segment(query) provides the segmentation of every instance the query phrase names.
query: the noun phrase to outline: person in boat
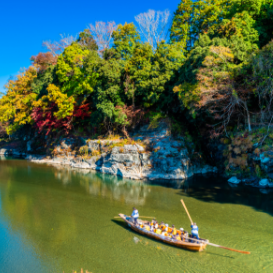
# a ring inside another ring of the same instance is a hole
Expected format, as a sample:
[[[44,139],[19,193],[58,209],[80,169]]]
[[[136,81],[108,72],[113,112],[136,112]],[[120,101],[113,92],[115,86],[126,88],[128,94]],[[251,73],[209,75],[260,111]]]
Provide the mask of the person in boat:
[[[150,231],[153,232],[154,232],[154,226],[152,222],[151,221],[150,227]]]
[[[174,225],[172,225],[172,233],[173,235],[177,235],[177,231]]]
[[[164,222],[161,222],[160,227],[162,230],[162,231],[165,230],[165,226]]]
[[[196,223],[193,223],[191,226],[191,232],[192,238],[197,238],[195,239],[199,240],[198,229],[198,225],[197,227]]]
[[[156,228],[158,229],[155,229],[155,233],[161,235],[162,234],[162,230],[160,228]]]
[[[186,242],[188,242],[188,239],[189,235],[187,231],[186,232],[185,230],[183,235],[181,235],[182,240]]]
[[[155,221],[155,226],[154,224],[155,229],[158,229],[159,226],[157,221]]]
[[[134,207],[133,210],[132,215],[131,215],[133,219],[135,224],[136,224],[139,222],[137,221],[139,217],[139,213],[137,209]]]
[[[174,235],[173,233],[172,238],[172,239],[176,240],[181,241],[181,238],[178,234]]]
[[[166,237],[170,237],[170,236],[167,231],[163,231],[162,234],[162,235]]]
[[[150,226],[149,225],[145,225],[144,228],[148,231],[150,231]]]

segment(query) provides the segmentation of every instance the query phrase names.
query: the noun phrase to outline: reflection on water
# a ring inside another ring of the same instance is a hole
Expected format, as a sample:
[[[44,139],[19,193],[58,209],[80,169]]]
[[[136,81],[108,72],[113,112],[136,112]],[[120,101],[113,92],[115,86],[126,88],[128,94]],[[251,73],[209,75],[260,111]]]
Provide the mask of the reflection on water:
[[[167,184],[163,182],[152,184],[128,180],[91,171],[34,164],[21,160],[1,160],[0,165],[0,226],[0,272],[15,272],[13,264],[23,264],[28,272],[69,272],[83,268],[92,272],[141,272],[144,267],[146,271],[169,272],[240,272],[273,272],[273,238],[272,229],[273,197],[270,191],[262,192],[257,189],[239,187],[233,188],[220,178],[214,177],[195,177],[186,181],[175,181]],[[193,218],[198,223],[201,235],[213,242],[232,247],[251,251],[252,255],[245,255],[212,248],[208,248],[204,253],[194,253],[171,247],[146,238],[132,232],[119,220],[112,220],[119,213],[131,213],[132,206],[137,206],[141,215],[154,216],[171,224],[189,229],[189,221],[179,201],[182,196]]]
[[[85,169],[72,169],[68,167],[60,166],[55,166],[54,174],[55,178],[65,185],[71,184],[75,178],[77,179],[82,187],[86,189],[86,191],[92,195],[96,196],[100,196],[111,199],[120,200],[124,200],[125,204],[140,205],[145,205],[145,198],[148,193],[148,189],[143,182],[139,181],[126,180],[116,176],[111,176],[106,174],[98,173],[94,171]]]

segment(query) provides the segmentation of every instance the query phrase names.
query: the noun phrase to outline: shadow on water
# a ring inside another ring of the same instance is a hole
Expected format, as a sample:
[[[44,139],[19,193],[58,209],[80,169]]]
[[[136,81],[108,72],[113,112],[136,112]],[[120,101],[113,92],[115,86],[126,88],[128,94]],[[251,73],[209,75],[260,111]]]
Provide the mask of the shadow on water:
[[[186,196],[195,198],[202,201],[207,202],[228,203],[233,204],[244,205],[252,207],[258,211],[261,211],[273,215],[273,189],[261,189],[243,185],[235,185],[228,183],[226,179],[222,177],[214,176],[194,176],[183,183],[179,188],[180,190],[178,194],[182,196]]]

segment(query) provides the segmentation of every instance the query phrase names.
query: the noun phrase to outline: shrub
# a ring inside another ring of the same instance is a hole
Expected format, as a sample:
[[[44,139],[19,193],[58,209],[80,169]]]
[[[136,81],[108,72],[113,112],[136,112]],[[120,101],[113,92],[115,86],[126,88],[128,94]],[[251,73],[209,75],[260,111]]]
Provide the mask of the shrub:
[[[98,150],[92,150],[91,155],[93,156],[97,156],[101,154],[102,153]]]
[[[79,151],[80,155],[88,155],[89,147],[86,145],[85,145],[81,147],[80,146]]]

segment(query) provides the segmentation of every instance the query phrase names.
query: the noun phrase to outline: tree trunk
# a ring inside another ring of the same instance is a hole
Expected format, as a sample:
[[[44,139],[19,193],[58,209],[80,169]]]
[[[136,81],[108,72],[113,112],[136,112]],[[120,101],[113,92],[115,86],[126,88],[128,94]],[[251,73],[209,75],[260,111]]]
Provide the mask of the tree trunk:
[[[243,100],[243,104],[245,108],[247,115],[248,130],[250,133],[251,131],[251,123],[249,111],[247,105],[248,104],[244,101]]]

